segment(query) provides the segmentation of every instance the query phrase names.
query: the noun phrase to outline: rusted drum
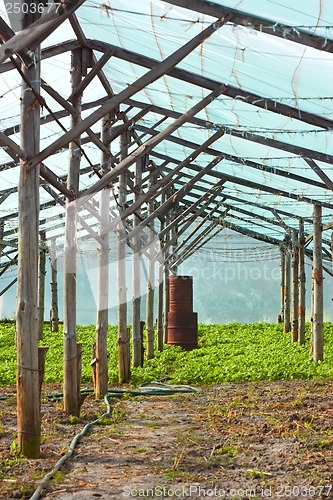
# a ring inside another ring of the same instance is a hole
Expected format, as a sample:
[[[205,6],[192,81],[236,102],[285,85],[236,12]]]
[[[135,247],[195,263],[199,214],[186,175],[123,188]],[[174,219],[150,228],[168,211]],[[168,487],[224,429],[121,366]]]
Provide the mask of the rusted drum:
[[[172,311],[168,313],[168,333],[167,344],[181,347],[185,350],[189,351],[198,347],[198,320],[197,313],[193,312],[172,312]]]
[[[181,312],[193,312],[193,280],[192,276],[169,276],[169,311],[172,312],[180,311]]]

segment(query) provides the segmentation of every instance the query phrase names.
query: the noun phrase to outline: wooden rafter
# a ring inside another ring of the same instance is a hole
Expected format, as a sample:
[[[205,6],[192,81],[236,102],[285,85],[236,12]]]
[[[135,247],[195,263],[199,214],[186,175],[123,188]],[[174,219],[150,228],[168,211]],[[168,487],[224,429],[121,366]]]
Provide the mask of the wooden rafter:
[[[264,33],[323,51],[333,53],[333,40],[330,40],[325,37],[306,32],[304,29],[277,22],[259,15],[243,12],[239,9],[235,9],[218,4],[210,1],[198,0],[163,0],[164,2],[181,7],[210,16],[222,18],[228,15],[232,14],[232,23],[239,25]]]

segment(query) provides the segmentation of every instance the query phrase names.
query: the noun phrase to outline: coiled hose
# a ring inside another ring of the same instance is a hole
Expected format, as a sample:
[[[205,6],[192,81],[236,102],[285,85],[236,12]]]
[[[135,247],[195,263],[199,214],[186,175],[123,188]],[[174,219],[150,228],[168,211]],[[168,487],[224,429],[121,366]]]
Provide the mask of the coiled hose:
[[[66,461],[73,456],[76,447],[80,440],[92,427],[96,425],[105,418],[112,416],[112,410],[109,398],[117,398],[122,397],[125,393],[133,396],[152,395],[158,396],[163,395],[170,395],[180,393],[195,393],[200,392],[200,389],[185,385],[171,385],[163,383],[159,381],[143,384],[137,390],[123,389],[111,389],[104,397],[107,411],[97,419],[85,425],[81,432],[73,438],[66,454],[61,457],[50,472],[46,474],[37,488],[29,500],[38,500],[45,486],[61,468]],[[63,397],[61,393],[48,396],[50,398],[58,398]],[[88,390],[84,391],[81,393],[91,393],[94,391]]]

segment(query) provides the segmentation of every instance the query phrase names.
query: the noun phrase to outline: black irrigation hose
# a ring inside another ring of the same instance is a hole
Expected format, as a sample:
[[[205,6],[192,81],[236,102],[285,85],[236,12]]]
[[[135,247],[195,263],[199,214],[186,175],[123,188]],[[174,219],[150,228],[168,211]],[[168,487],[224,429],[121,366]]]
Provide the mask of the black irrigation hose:
[[[76,447],[81,437],[83,437],[92,426],[97,424],[102,419],[106,417],[111,416],[112,412],[111,410],[111,406],[108,399],[108,395],[104,396],[104,400],[107,406],[107,411],[102,416],[95,420],[85,425],[82,431],[74,437],[66,454],[61,457],[54,467],[49,473],[45,475],[42,481],[33,494],[30,498],[30,500],[38,500],[45,486],[54,476],[58,472],[62,466],[74,453]]]
[[[157,381],[139,386],[138,390],[122,389],[113,389],[109,390],[107,395],[105,395],[104,400],[108,410],[99,418],[85,425],[81,432],[74,437],[66,454],[61,457],[51,471],[45,475],[40,484],[30,498],[30,500],[38,500],[40,497],[46,484],[52,479],[66,461],[73,456],[76,447],[81,438],[86,434],[91,427],[98,424],[104,418],[112,416],[112,412],[111,405],[109,401],[109,397],[121,397],[125,394],[129,394],[134,396],[157,395],[170,395],[180,393],[197,393],[202,390],[186,385],[170,385]],[[56,396],[56,398],[64,396],[61,394],[47,396],[51,398]],[[86,390],[81,393],[89,393],[94,392],[91,390]]]

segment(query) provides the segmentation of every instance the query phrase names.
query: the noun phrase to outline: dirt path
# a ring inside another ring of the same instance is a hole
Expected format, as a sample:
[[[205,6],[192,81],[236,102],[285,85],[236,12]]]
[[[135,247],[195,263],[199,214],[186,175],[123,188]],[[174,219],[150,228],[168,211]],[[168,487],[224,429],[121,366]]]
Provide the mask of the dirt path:
[[[131,397],[116,402],[112,419],[106,419],[83,438],[74,456],[48,484],[45,498],[63,500],[81,499],[162,498],[231,498],[235,499],[266,498],[297,498],[310,499],[333,498],[333,382],[292,382],[228,384],[202,389],[202,393],[171,396]],[[61,455],[66,452],[73,436],[82,430],[83,425],[105,412],[105,406],[89,397],[82,406],[82,417],[79,422],[70,424],[62,412],[60,402],[43,403],[43,427],[44,441],[41,459],[30,461],[15,458],[15,450],[9,448],[16,428],[14,400],[1,402],[1,475],[0,498],[6,500],[14,498],[29,498],[42,477],[51,470]]]

